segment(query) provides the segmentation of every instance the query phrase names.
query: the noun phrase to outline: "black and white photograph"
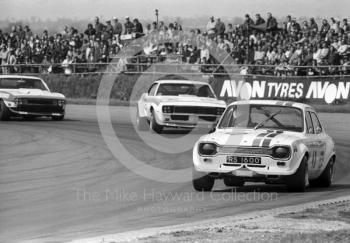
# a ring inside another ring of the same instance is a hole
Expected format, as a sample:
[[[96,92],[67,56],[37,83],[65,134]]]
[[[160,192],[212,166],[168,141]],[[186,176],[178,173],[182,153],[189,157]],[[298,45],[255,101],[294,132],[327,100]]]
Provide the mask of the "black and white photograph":
[[[0,243],[212,243],[264,242],[350,243],[350,0],[56,0],[0,0]]]

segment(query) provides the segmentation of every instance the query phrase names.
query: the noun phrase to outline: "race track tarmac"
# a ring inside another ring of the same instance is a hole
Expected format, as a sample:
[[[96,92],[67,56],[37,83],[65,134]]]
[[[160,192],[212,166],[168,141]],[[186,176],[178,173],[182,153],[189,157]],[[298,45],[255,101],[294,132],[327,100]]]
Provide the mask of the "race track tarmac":
[[[107,146],[101,134],[96,117],[96,108],[92,106],[82,106],[72,105],[67,107],[66,120],[59,122],[43,119],[32,121],[17,120],[0,123],[0,242],[62,242],[77,239],[150,227],[170,225],[258,210],[268,209],[346,195],[350,193],[350,165],[348,160],[350,156],[350,114],[319,114],[328,133],[335,139],[337,152],[335,183],[330,189],[310,189],[305,193],[288,193],[283,185],[249,184],[245,187],[236,190],[225,187],[221,181],[216,182],[213,193],[199,193],[193,191],[191,182],[175,183],[168,183],[147,179],[135,173],[120,163]],[[111,107],[113,126],[119,139],[132,155],[154,167],[171,170],[189,168],[191,164],[191,147],[181,154],[160,152],[143,142],[130,121],[128,107]],[[181,138],[187,134],[174,130],[163,136],[170,138]],[[165,147],[170,145],[154,141],[154,146]],[[200,133],[193,135],[200,137]]]

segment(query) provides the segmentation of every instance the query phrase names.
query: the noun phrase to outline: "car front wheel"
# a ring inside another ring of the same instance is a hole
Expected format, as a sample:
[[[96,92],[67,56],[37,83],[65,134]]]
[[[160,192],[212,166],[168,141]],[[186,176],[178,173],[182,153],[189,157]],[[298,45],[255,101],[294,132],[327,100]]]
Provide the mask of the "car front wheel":
[[[215,181],[215,179],[205,173],[196,171],[193,167],[192,174],[192,182],[193,186],[196,191],[211,191],[214,185]]]
[[[3,100],[1,100],[0,103],[0,120],[3,121],[9,120],[10,116],[10,112],[8,108],[6,106]]]
[[[155,116],[154,111],[151,112],[150,124],[150,128],[151,132],[155,132],[159,134],[162,133],[163,129],[163,127],[157,123]]]
[[[309,183],[308,174],[308,165],[307,160],[308,162],[308,157],[306,156],[304,156],[299,166],[299,167],[295,173],[296,174],[291,175],[287,177],[287,187],[289,191],[296,192],[304,192]]]

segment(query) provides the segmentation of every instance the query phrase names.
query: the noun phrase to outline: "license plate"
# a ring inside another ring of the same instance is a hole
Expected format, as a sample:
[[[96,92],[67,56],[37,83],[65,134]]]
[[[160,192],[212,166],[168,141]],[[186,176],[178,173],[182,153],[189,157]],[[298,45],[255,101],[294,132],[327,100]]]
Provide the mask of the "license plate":
[[[261,164],[261,158],[259,157],[249,157],[233,156],[227,156],[226,161],[227,163],[231,163],[246,164]]]

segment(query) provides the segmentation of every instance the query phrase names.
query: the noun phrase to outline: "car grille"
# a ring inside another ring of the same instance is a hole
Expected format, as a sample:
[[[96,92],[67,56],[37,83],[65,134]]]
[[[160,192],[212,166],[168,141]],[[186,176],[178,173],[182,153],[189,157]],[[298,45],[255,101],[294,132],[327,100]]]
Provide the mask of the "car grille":
[[[215,116],[199,116],[199,119],[210,122],[214,122],[215,121],[217,117]]]
[[[205,114],[216,115],[217,113],[218,108],[214,107],[210,107],[192,106],[174,106],[174,113],[182,113],[199,114]]]
[[[254,147],[230,147],[227,146],[223,147],[219,147],[218,149],[218,153],[227,154],[243,154],[260,155],[271,155],[271,150],[268,148],[260,147],[262,148]]]
[[[31,99],[26,98],[28,99],[21,99],[25,102],[24,103],[30,104],[47,105],[57,105],[57,100],[53,99],[35,99],[29,98]]]
[[[179,120],[186,121],[190,118],[189,117],[188,115],[171,115],[171,119],[174,120]]]

